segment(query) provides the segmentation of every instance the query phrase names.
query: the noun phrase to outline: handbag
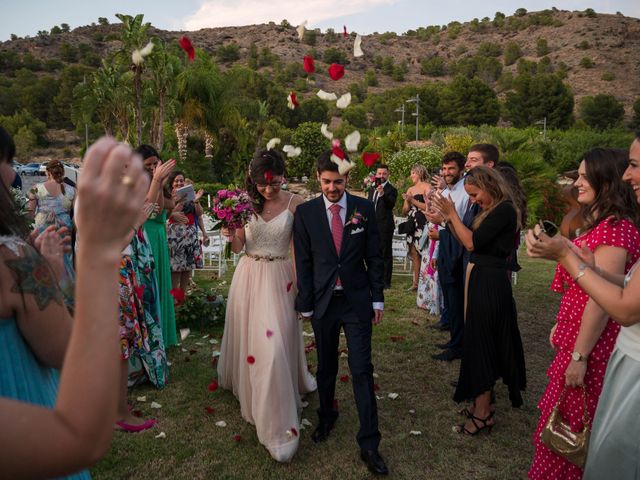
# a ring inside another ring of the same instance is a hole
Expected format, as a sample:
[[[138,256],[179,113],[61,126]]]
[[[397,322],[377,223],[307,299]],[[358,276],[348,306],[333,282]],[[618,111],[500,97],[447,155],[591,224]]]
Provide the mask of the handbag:
[[[545,446],[558,455],[563,457],[573,464],[581,468],[585,465],[590,435],[589,418],[586,401],[586,390],[584,386],[582,387],[583,393],[583,427],[581,431],[576,433],[572,431],[570,425],[564,421],[559,411],[559,407],[566,393],[567,387],[566,384],[541,433],[541,439]]]

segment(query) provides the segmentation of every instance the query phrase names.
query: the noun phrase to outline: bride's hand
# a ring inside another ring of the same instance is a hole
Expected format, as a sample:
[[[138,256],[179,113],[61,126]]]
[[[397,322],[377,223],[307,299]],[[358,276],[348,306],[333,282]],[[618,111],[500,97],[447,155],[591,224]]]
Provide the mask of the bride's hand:
[[[222,235],[228,238],[232,238],[235,237],[236,233],[236,230],[231,228],[226,227],[222,227],[221,230]]]

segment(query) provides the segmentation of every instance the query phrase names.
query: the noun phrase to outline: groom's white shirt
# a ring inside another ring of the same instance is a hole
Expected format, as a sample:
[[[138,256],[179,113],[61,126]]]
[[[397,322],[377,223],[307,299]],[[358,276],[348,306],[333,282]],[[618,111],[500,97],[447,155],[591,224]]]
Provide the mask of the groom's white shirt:
[[[346,221],[347,209],[347,196],[346,191],[337,203],[337,204],[341,206],[340,212],[340,216],[343,224],[344,225]],[[331,230],[332,222],[332,214],[330,208],[334,203],[329,201],[326,196],[322,195],[325,207],[328,223]],[[384,302],[373,302],[372,304],[374,310],[384,310]],[[313,316],[313,311],[308,312],[300,312],[305,317],[309,317]],[[342,287],[338,287],[334,290],[342,290]]]

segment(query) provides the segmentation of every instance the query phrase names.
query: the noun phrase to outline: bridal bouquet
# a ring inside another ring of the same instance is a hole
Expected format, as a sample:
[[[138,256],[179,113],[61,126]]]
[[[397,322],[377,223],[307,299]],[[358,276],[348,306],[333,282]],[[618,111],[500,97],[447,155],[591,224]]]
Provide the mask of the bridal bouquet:
[[[212,205],[210,214],[214,221],[219,220],[222,227],[235,230],[243,227],[255,213],[252,201],[247,192],[230,185],[228,189],[222,189],[217,192],[212,200]],[[225,247],[225,255],[228,259],[230,255],[230,245],[229,241]]]

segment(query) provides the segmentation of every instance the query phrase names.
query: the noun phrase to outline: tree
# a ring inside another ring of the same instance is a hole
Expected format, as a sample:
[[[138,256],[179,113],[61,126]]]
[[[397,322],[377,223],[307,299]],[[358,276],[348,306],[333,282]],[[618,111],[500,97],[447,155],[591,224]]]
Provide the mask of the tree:
[[[539,38],[536,43],[536,52],[538,57],[542,57],[549,54],[551,50],[546,39],[544,38]]]
[[[636,129],[636,130],[640,130],[640,97],[635,100],[635,101],[633,105],[633,112],[634,112],[630,125],[630,127]]]
[[[290,142],[296,147],[301,148],[302,152],[300,156],[287,159],[287,168],[288,174],[294,177],[310,176],[315,172],[314,168],[316,160],[321,153],[330,148],[330,142],[322,134],[320,128],[322,124],[314,122],[303,122],[294,131]]]
[[[136,140],[138,145],[142,143],[142,75],[144,67],[142,62],[137,66],[131,61],[131,57],[134,50],[143,48],[147,41],[148,37],[147,33],[151,25],[150,23],[143,23],[144,14],[139,14],[134,17],[118,13],[116,16],[122,23],[120,35],[120,39],[122,43],[118,56],[123,64],[130,64],[130,69],[133,73],[133,83],[135,99],[134,108],[136,131]]]
[[[342,49],[332,47],[325,50],[323,57],[324,62],[328,64],[336,63],[339,64],[344,65],[348,62],[346,54]]]
[[[63,33],[68,33],[70,30],[70,25],[66,23],[61,23],[60,28]]]
[[[458,75],[454,80],[443,88],[440,97],[438,106],[445,124],[456,125],[470,125],[495,124],[500,116],[500,107],[495,92],[487,85],[478,78],[469,79]]]
[[[72,106],[75,100],[74,94],[74,90],[76,86],[90,76],[92,69],[79,65],[70,65],[65,67],[59,77],[60,83],[57,95],[53,99],[54,110],[56,114],[55,119],[56,126],[67,127],[71,127],[71,112]]]
[[[52,26],[50,33],[53,35],[57,35],[62,33],[62,29],[58,26],[57,25],[53,27]]]
[[[538,74],[534,75],[520,74],[514,81],[513,87],[514,91],[508,93],[505,101],[506,119],[512,122],[515,127],[522,128],[530,126],[546,117],[548,127],[555,128],[568,128],[573,122],[573,115],[574,99],[569,87],[563,83],[561,79],[551,74]]]
[[[101,25],[106,26],[104,25],[109,25],[109,20],[105,17],[98,17],[98,24]]]
[[[438,77],[446,75],[446,65],[444,59],[438,56],[433,56],[433,57],[421,60],[421,74],[433,77]]]
[[[580,103],[580,115],[582,120],[588,125],[595,129],[602,130],[620,125],[624,117],[624,107],[613,95],[601,94],[594,96],[589,96],[583,97]]]
[[[491,42],[481,42],[478,48],[477,55],[488,57],[499,57],[502,53],[502,48],[500,44]]]

